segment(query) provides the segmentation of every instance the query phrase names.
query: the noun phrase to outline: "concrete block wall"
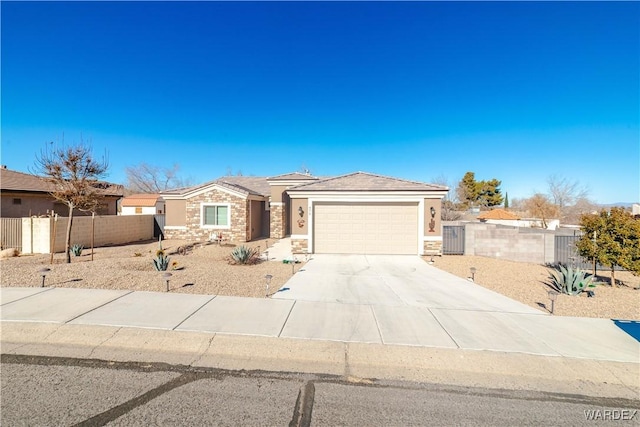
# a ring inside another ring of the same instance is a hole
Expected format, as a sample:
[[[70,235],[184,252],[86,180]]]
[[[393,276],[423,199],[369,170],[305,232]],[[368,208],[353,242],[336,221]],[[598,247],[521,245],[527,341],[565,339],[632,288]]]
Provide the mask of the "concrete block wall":
[[[518,228],[499,228],[495,225],[470,223],[465,225],[465,255],[474,255],[505,259],[521,262],[527,262],[540,264],[553,263],[555,258],[555,234],[547,232]]]
[[[544,236],[536,234],[518,234],[518,230],[503,230],[496,229],[492,230],[475,231],[475,255],[495,258],[499,258],[522,262],[539,263],[544,263]]]
[[[104,216],[96,216],[93,226],[94,230],[94,247],[122,244],[140,241],[150,240],[154,238],[154,215],[123,216],[106,215]],[[68,217],[58,217],[57,224],[52,218],[47,217],[43,218],[22,218],[23,253],[51,253],[51,244],[55,242],[54,252],[64,252],[68,221]],[[71,238],[70,245],[79,244],[87,248],[91,247],[92,221],[91,216],[73,217]],[[55,230],[55,241],[53,240],[54,228]]]

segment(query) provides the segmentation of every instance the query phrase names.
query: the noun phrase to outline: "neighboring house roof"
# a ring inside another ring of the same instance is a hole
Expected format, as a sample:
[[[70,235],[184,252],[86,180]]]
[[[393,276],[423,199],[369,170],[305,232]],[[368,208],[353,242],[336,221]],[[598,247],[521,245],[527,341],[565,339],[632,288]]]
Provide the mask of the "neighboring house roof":
[[[122,199],[121,206],[124,207],[154,207],[158,201],[162,197],[158,194],[133,194]]]
[[[480,220],[520,220],[520,217],[514,214],[503,209],[493,209],[493,210],[486,212],[481,213],[477,218]]]
[[[349,174],[320,180],[306,184],[302,184],[288,190],[289,192],[306,191],[421,191],[447,191],[448,187],[406,180],[363,172],[355,172]]]
[[[0,170],[0,191],[52,193],[55,189],[54,185],[47,181],[42,177],[36,175],[24,173],[7,169],[3,166]],[[104,182],[98,181],[95,186],[100,194],[104,196],[110,196],[123,197],[123,186]]]
[[[270,181],[278,181],[283,180],[281,181],[300,180],[318,180],[318,178],[311,175],[297,172],[292,172],[294,173],[289,173],[275,176],[266,178]]]

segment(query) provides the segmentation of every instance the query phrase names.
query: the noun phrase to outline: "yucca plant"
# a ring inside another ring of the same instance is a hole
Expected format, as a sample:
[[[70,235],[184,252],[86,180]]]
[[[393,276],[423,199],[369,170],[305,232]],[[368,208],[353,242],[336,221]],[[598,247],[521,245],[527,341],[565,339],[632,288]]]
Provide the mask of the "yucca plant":
[[[81,255],[83,250],[83,246],[79,244],[75,244],[70,247],[70,252],[75,256],[79,256]]]
[[[596,283],[593,276],[578,268],[566,267],[560,264],[556,268],[556,270],[552,272],[550,277],[551,281],[550,284],[553,289],[561,293],[569,295],[577,295],[589,288],[595,287]]]
[[[167,255],[166,257],[164,250],[161,249],[156,252],[156,258],[152,260],[153,262],[154,268],[158,271],[165,271],[167,270],[170,263],[170,259]]]
[[[258,249],[249,248],[243,245],[237,247],[232,250],[231,255],[231,259],[233,263],[240,264],[253,264],[257,262],[259,253]]]

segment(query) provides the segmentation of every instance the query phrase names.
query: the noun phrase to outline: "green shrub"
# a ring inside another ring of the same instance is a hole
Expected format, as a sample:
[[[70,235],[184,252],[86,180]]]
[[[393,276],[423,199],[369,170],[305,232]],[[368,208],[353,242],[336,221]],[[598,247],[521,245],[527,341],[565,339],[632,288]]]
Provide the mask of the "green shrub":
[[[232,250],[231,255],[231,261],[235,264],[254,264],[258,261],[259,257],[259,250],[247,247],[243,245],[237,247]]]
[[[83,249],[84,249],[82,245],[79,244],[75,244],[70,247],[70,252],[75,256],[80,256],[82,253]]]
[[[558,292],[569,295],[577,295],[589,288],[595,287],[597,283],[594,280],[593,276],[578,268],[566,267],[562,265],[557,265],[555,271],[552,272],[550,278],[551,279],[550,286]]]
[[[170,262],[170,257],[166,256],[164,250],[161,249],[156,252],[156,258],[152,260],[153,262],[154,268],[158,271],[166,271],[168,267]]]

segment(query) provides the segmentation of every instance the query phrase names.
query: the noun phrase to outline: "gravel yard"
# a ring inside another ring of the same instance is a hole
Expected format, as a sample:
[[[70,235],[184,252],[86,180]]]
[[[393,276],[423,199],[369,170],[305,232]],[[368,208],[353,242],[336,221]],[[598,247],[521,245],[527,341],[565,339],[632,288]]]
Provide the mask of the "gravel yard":
[[[90,249],[85,249],[80,257],[72,257],[72,264],[66,264],[64,254],[55,254],[53,266],[49,264],[50,255],[25,255],[0,260],[0,286],[40,286],[42,279],[39,270],[44,267],[52,268],[46,279],[46,286],[79,288],[118,289],[164,292],[166,288],[162,273],[154,270],[152,261],[159,246],[155,241],[118,246],[95,248],[92,262]],[[249,297],[265,297],[265,274],[273,275],[269,292],[274,293],[292,276],[292,265],[276,261],[267,261],[248,266],[230,265],[227,260],[233,245],[204,244],[194,247],[185,255],[177,254],[178,248],[189,243],[181,240],[164,240],[162,246],[173,262],[177,262],[176,269],[171,269],[170,287],[172,292]],[[475,283],[541,310],[549,310],[550,304],[545,283],[550,271],[546,266],[471,256],[445,256],[434,258],[434,266],[463,278],[470,278],[470,267],[476,267]],[[615,289],[608,285],[609,271],[599,273],[599,280],[608,283],[595,288],[595,297],[559,295],[555,305],[555,315],[640,320],[640,278],[625,272],[616,272],[616,277],[625,284]],[[246,244],[265,250],[267,238]],[[301,268],[302,264],[295,264],[296,271]]]
[[[542,265],[518,262],[475,256],[466,256],[446,255],[441,257],[434,257],[434,266],[463,278],[470,278],[470,267],[476,267],[475,282],[479,285],[541,310],[550,310],[550,301],[547,293],[549,289],[545,284],[552,270]],[[578,296],[558,295],[554,309],[554,314],[564,316],[590,317],[633,320],[640,320],[640,278],[628,272],[616,271],[616,281],[625,283],[615,288],[609,286],[610,278],[610,271],[598,271],[598,282],[606,282],[592,289],[596,296],[588,299],[585,293]]]
[[[162,273],[155,270],[152,261],[159,247],[158,241],[119,246],[94,248],[94,261],[91,261],[91,249],[85,249],[80,257],[72,257],[71,264],[66,264],[64,253],[54,254],[54,264],[50,266],[50,255],[25,255],[0,260],[1,286],[40,286],[43,281],[38,269],[49,267],[51,271],[46,278],[46,286],[77,288],[116,289],[163,292],[167,289]],[[177,249],[190,243],[182,240],[163,240],[162,246],[172,263],[177,262],[176,270],[169,267],[171,292],[250,297],[264,297],[266,292],[265,275],[272,275],[270,293],[278,289],[292,276],[292,265],[274,261],[263,262],[253,265],[231,265],[227,260],[234,245],[212,243],[195,246],[184,255],[177,254]],[[246,246],[265,249],[267,240],[250,241]],[[301,264],[295,264],[296,271]]]

